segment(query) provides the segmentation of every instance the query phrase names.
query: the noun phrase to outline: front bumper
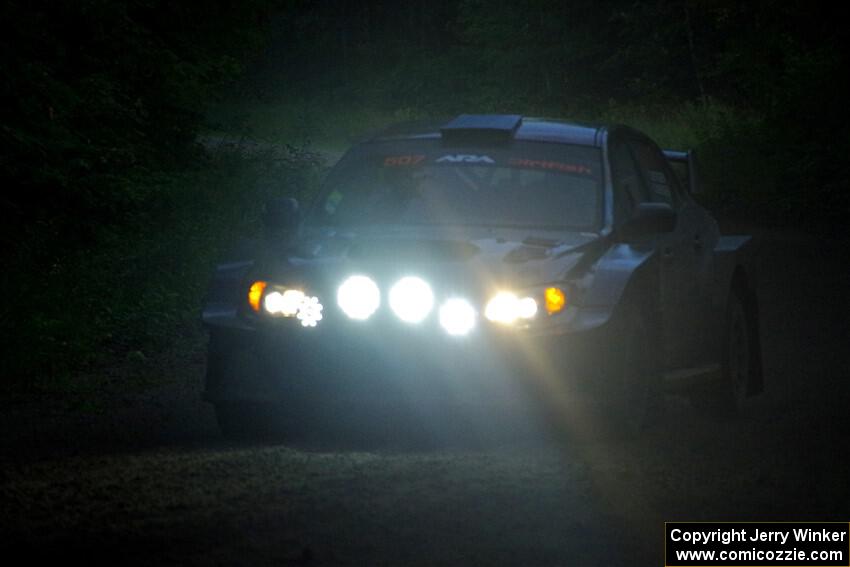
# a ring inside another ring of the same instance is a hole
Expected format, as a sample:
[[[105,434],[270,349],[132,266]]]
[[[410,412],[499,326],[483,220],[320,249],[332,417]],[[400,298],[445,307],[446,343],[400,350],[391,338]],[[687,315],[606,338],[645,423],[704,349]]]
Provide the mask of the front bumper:
[[[511,404],[552,387],[572,385],[572,378],[588,367],[589,343],[596,342],[596,332],[578,333],[565,332],[564,327],[550,327],[540,332],[480,328],[467,337],[450,337],[440,329],[380,321],[371,322],[336,322],[303,329],[289,320],[248,325],[210,326],[211,333],[205,399],[214,403],[226,401],[263,401],[297,403],[408,402],[454,402],[462,404]]]

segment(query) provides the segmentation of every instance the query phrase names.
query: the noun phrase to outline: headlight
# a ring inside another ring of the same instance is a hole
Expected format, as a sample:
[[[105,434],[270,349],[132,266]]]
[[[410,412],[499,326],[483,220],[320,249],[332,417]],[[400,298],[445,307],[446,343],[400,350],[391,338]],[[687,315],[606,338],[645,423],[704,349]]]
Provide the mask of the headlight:
[[[485,317],[491,321],[503,324],[511,324],[519,320],[530,320],[535,318],[541,305],[545,308],[546,312],[551,315],[563,310],[566,305],[566,295],[560,287],[547,287],[532,293],[517,294],[510,292],[502,291],[493,296],[487,303],[485,307]]]
[[[452,298],[444,302],[439,311],[439,318],[441,326],[451,335],[459,336],[468,334],[474,328],[476,320],[476,313],[474,308],[467,300],[459,298]]]
[[[281,292],[277,290],[266,293],[263,304],[265,309],[269,314],[290,317],[297,315],[298,311],[305,302],[306,296],[302,291],[293,289],[286,289]]]
[[[338,289],[337,300],[339,306],[347,316],[353,319],[362,320],[368,319],[380,306],[380,292],[376,283],[368,277],[358,275],[347,278]]]
[[[270,284],[266,282],[259,281],[253,283],[249,290],[248,297],[249,303],[254,311],[259,312],[261,307],[266,314],[276,317],[296,317],[304,327],[315,327],[322,318],[323,306],[320,302],[318,297],[306,295],[303,291],[279,285]]]
[[[323,305],[319,301],[317,297],[306,297],[299,308],[296,316],[301,322],[302,326],[309,327],[315,327],[322,318]]]
[[[390,306],[397,316],[404,321],[412,323],[418,323],[425,319],[433,308],[434,298],[431,288],[425,281],[417,277],[405,277],[398,281],[391,289],[389,295],[389,302]]]
[[[533,318],[536,314],[538,309],[536,300],[532,297],[518,297],[516,294],[508,292],[500,292],[489,300],[485,308],[485,315],[489,320],[500,323],[509,324],[520,318],[525,319]]]

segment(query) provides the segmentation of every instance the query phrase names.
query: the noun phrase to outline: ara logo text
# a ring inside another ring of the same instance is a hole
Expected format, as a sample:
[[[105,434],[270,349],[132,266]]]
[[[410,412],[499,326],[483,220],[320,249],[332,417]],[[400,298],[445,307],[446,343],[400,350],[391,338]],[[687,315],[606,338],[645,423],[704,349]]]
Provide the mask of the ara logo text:
[[[494,160],[488,156],[484,155],[458,154],[452,155],[444,155],[436,160],[437,163],[478,163],[495,164]]]

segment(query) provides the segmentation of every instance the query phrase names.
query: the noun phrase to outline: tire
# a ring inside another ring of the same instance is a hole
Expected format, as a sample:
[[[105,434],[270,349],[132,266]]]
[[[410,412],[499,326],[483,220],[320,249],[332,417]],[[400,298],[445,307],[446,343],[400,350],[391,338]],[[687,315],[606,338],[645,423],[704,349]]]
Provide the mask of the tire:
[[[651,333],[647,318],[639,308],[625,307],[615,330],[605,351],[605,360],[601,361],[605,373],[600,379],[606,384],[599,391],[598,404],[603,413],[600,423],[608,437],[629,438],[639,435],[658,415],[662,407],[660,377],[652,348]]]
[[[706,389],[692,393],[690,398],[693,407],[720,417],[735,417],[741,414],[751,386],[754,367],[753,366],[752,322],[748,316],[743,297],[744,291],[739,287],[734,287],[730,292],[726,310],[722,341],[721,376],[719,382],[711,385]]]

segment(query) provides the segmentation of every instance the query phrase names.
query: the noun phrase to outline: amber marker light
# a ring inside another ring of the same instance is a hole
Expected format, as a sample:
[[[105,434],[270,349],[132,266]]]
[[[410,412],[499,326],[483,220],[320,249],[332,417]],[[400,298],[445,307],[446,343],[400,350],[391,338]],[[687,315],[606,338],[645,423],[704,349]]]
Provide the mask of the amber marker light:
[[[250,287],[248,293],[248,301],[253,311],[259,313],[261,299],[268,283],[264,281],[255,281]]]
[[[558,313],[566,306],[566,298],[564,293],[560,288],[554,287],[549,287],[545,289],[545,303],[546,311],[550,314]]]

